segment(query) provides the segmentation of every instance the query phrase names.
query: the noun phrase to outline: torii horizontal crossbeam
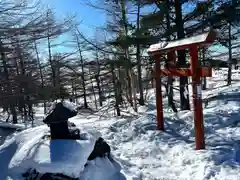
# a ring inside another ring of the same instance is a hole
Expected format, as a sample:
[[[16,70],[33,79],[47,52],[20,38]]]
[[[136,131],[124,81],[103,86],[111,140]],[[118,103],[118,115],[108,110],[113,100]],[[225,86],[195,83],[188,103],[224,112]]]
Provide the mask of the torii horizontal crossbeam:
[[[153,77],[159,76],[157,77],[162,76],[192,76],[193,74],[191,69],[189,68],[170,68],[168,69],[162,69],[161,68],[160,73],[154,73]],[[207,67],[201,67],[200,76],[201,77],[211,77],[212,75],[212,69]]]

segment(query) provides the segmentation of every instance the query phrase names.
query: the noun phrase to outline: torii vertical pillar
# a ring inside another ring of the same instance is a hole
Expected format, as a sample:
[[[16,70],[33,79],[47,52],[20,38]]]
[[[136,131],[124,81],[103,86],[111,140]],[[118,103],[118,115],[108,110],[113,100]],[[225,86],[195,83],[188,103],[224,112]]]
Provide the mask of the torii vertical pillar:
[[[160,76],[156,76],[155,78],[156,90],[156,101],[157,117],[157,128],[160,130],[164,130],[164,126],[163,113],[163,108],[162,93],[161,80]],[[161,73],[160,62],[161,59],[160,55],[156,55],[155,58],[155,63],[156,61],[155,68],[155,72],[160,74]]]
[[[191,60],[190,58],[191,63],[192,79],[193,100],[194,115],[195,133],[195,139],[196,149],[205,149],[204,130],[203,116],[202,101],[202,94],[201,90],[202,88],[201,81],[200,77],[201,73],[200,61],[198,59],[198,50],[197,46],[194,46],[190,48],[190,54]]]

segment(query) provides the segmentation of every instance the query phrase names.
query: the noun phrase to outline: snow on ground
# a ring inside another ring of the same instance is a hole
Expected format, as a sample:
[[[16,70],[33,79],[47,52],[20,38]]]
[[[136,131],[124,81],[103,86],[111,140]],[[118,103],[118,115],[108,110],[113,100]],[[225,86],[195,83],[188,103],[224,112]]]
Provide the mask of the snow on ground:
[[[20,129],[25,129],[25,126],[21,124],[11,124],[4,122],[0,122],[0,128],[9,129],[17,129],[22,130]]]
[[[117,118],[107,117],[103,120],[96,121],[97,117],[92,122],[93,116],[89,121],[84,117],[78,117],[72,118],[72,121],[83,127],[90,127],[98,129],[111,146],[115,157],[117,157],[129,179],[137,179],[157,180],[155,179],[205,180],[209,179],[214,180],[239,180],[240,166],[240,82],[234,82],[232,86],[225,86],[223,80],[225,76],[214,73],[212,78],[209,78],[208,84],[209,90],[203,91],[204,107],[206,150],[195,151],[193,111],[182,111],[176,114],[170,112],[166,105],[166,98],[164,101],[166,109],[164,110],[165,124],[166,132],[161,132],[156,130],[156,120],[155,93],[153,89],[149,94],[149,100],[147,105],[139,108],[139,117]],[[188,93],[192,93],[190,85]],[[176,95],[176,100],[180,97]]]
[[[223,81],[226,77],[226,70],[213,72],[213,77],[208,78],[208,90],[203,91],[203,99],[206,146],[206,150],[195,151],[193,111],[181,111],[175,114],[168,109],[166,98],[164,101],[165,132],[156,130],[156,121],[155,90],[150,90],[148,96],[148,101],[146,105],[139,108],[139,114],[126,111],[122,117],[117,118],[112,116],[112,112],[106,111],[106,107],[96,113],[88,114],[81,114],[71,119],[79,128],[93,132],[99,131],[104,139],[110,144],[114,157],[121,165],[124,173],[129,180],[158,180],[162,179],[175,180],[240,180],[240,87],[240,82],[234,81],[232,86],[225,86]],[[21,138],[17,134],[14,138],[19,137],[19,143],[12,143],[11,148],[6,151],[2,151],[7,147],[11,140],[7,140],[4,145],[0,146],[0,168],[4,172],[9,171],[10,165],[16,154],[17,148],[25,146],[20,142],[33,142],[36,137],[32,137],[27,132],[32,129],[24,131]],[[84,176],[92,180],[93,176],[98,177],[103,169],[97,169],[101,166],[107,166],[106,170],[110,171],[112,163],[102,162],[98,159],[84,172]],[[240,80],[239,71],[234,71],[234,78]],[[175,99],[179,101],[179,95],[176,94]],[[38,128],[43,130],[47,126],[42,126]],[[189,86],[189,94],[191,94],[191,86]],[[1,159],[3,157],[7,158],[4,160]],[[111,178],[114,180],[118,178]]]
[[[0,122],[0,144],[1,146],[2,142],[3,144],[6,139],[7,138],[11,136],[16,132],[17,132],[26,128],[24,125],[20,124],[11,124],[1,121]]]
[[[47,126],[40,126],[26,130],[5,141],[4,145],[0,146],[0,168],[1,170],[0,179],[7,179],[18,180],[23,179],[21,175],[30,169],[28,168],[36,169],[40,174],[49,173],[62,173],[65,175],[75,178],[81,178],[81,180],[110,180],[114,179],[119,180],[124,180],[124,176],[120,172],[122,167],[116,162],[112,163],[108,158],[98,158],[95,160],[88,162],[88,166],[85,167],[88,158],[93,150],[96,140],[100,137],[100,133],[90,130],[86,131],[80,128],[81,130],[81,140],[51,140],[43,137],[48,135],[49,130]]]

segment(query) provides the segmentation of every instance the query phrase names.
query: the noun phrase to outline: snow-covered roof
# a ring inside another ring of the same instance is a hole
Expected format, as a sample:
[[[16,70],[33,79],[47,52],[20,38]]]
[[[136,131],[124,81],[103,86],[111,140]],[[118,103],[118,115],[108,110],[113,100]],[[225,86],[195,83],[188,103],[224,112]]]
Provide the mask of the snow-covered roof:
[[[152,53],[162,51],[166,51],[174,48],[178,48],[188,46],[194,44],[199,44],[203,43],[208,42],[208,43],[214,41],[216,35],[214,31],[209,31],[211,32],[204,33],[194,36],[186,38],[173,41],[165,42],[163,42],[151,45],[147,50],[148,53]]]

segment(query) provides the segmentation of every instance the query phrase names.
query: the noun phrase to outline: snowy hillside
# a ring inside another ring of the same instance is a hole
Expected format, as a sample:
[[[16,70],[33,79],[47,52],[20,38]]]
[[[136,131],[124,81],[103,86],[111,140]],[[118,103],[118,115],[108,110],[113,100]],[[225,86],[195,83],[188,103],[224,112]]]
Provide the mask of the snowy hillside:
[[[122,167],[123,172],[129,180],[158,180],[162,179],[177,180],[240,180],[240,82],[234,80],[232,86],[224,86],[225,82],[222,80],[226,78],[225,71],[214,72],[212,77],[208,79],[208,89],[203,92],[204,106],[204,118],[206,145],[206,150],[195,151],[193,113],[192,111],[182,111],[176,114],[168,111],[166,98],[164,101],[166,109],[164,113],[166,132],[161,132],[156,129],[155,91],[151,90],[148,99],[147,105],[139,108],[139,115],[133,116],[128,112],[125,117],[119,118],[111,117],[110,113],[100,117],[104,113],[100,111],[93,114],[81,114],[71,119],[80,129],[88,130],[99,136],[96,132],[100,132],[102,136],[110,145],[115,159],[119,162]],[[26,151],[34,146],[34,141],[37,137],[32,137],[31,129],[15,135],[12,140],[6,140],[5,144],[0,147],[0,168],[3,173],[1,175],[11,172],[17,173],[19,168],[23,168],[27,164],[22,164],[17,168],[13,170],[13,160],[18,160],[17,156],[19,147],[22,146],[21,142],[26,142],[25,147]],[[64,164],[64,168],[58,167],[58,170],[67,174],[71,170],[81,169],[82,165],[73,166],[69,161],[69,164]],[[99,172],[97,161],[92,165],[95,169],[88,169],[85,176],[92,180],[94,171],[96,177],[101,176],[96,172]],[[41,133],[46,131],[46,126],[41,126],[34,129],[36,135],[41,135]],[[5,152],[4,150],[11,141],[18,142],[12,144],[12,148]],[[240,72],[234,71],[233,79],[240,79]],[[105,171],[114,171],[110,166]],[[39,109],[39,117],[43,109]],[[19,157],[20,159],[28,156],[24,154],[24,157]],[[39,159],[43,158],[39,153]],[[175,99],[180,98],[177,94]],[[27,142],[26,137],[30,139]],[[43,169],[47,167],[43,165]],[[107,167],[107,162],[104,163]],[[24,162],[29,163],[29,161]]]

